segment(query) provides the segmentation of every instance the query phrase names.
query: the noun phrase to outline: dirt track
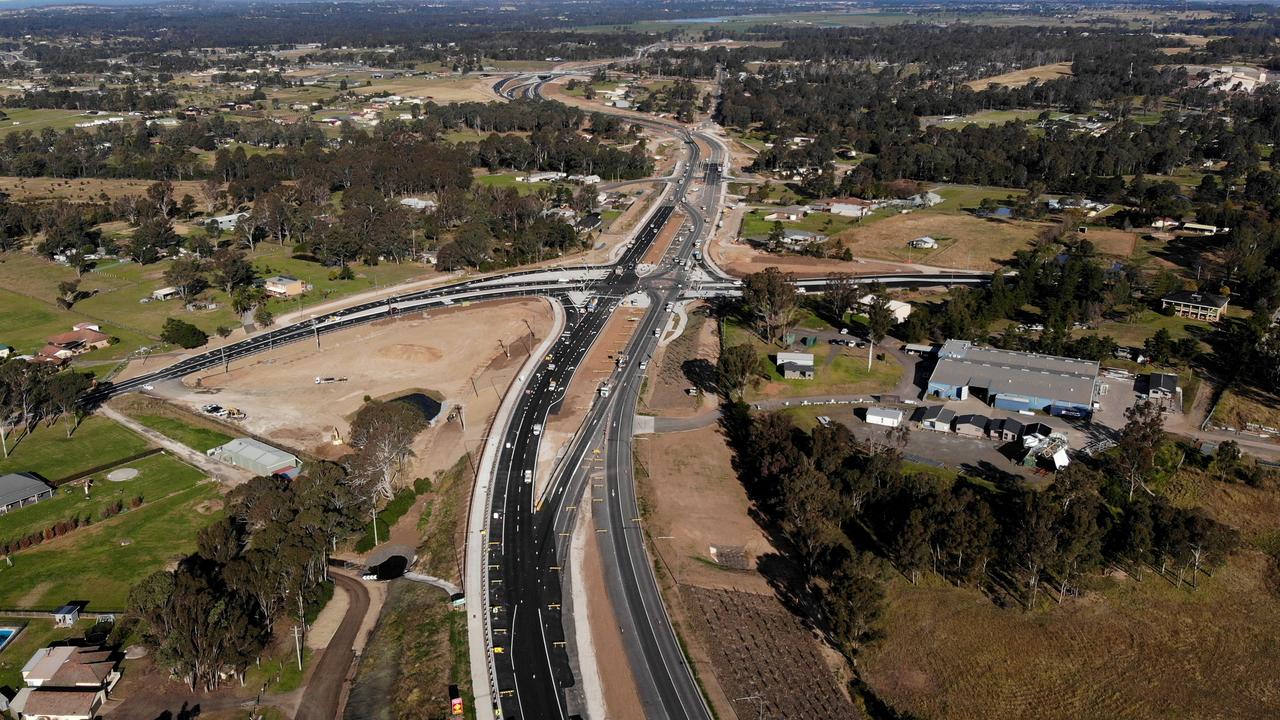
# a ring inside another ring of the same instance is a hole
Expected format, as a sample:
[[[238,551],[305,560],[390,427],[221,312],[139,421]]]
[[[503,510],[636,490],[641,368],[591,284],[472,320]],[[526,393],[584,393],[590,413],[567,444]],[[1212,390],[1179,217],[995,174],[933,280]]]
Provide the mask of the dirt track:
[[[369,593],[360,581],[337,572],[330,572],[334,582],[347,593],[349,600],[347,612],[326,649],[322,651],[307,684],[295,716],[296,720],[332,720],[340,715],[342,701],[346,693],[347,680],[354,658],[353,645],[370,603]]]

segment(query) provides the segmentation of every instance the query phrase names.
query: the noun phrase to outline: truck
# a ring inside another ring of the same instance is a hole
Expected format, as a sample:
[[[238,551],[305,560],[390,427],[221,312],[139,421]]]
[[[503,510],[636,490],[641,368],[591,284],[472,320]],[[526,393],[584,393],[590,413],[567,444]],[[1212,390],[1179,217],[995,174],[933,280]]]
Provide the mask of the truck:
[[[598,388],[598,393],[601,398],[608,398],[611,391],[610,382],[606,381],[602,382]]]
[[[627,357],[625,353],[619,353],[616,359],[616,366],[620,369],[625,367],[627,361]]]

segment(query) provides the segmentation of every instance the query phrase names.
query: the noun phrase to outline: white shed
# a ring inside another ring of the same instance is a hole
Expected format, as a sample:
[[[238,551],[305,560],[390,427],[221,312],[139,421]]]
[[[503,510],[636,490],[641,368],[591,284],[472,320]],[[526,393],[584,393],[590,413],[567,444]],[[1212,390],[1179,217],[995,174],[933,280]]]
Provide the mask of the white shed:
[[[902,422],[904,415],[903,411],[898,409],[886,408],[872,407],[867,409],[866,416],[866,422],[870,424],[888,427],[898,427]]]

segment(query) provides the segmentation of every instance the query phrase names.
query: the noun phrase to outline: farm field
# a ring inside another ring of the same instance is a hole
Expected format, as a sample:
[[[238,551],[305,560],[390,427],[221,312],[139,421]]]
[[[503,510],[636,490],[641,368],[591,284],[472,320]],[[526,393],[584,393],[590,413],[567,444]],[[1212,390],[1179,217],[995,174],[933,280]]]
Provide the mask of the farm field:
[[[381,92],[385,92],[408,97],[415,97],[441,104],[448,104],[466,102],[488,102],[498,99],[490,87],[498,79],[470,75],[464,76],[430,77],[425,76],[392,78],[381,80],[372,80],[372,84],[365,86],[361,77],[359,86],[352,82],[352,90],[358,94],[366,96]],[[343,76],[337,76],[332,79],[334,86]]]
[[[222,511],[219,490],[214,483],[197,484],[168,496],[12,556],[13,565],[0,568],[0,606],[15,608],[51,609],[70,599],[88,600],[88,610],[116,611],[125,609],[129,588],[147,575],[194,550],[196,534]]]
[[[141,453],[149,447],[147,441],[126,428],[101,416],[91,415],[82,421],[71,438],[67,438],[62,419],[54,426],[42,426],[29,436],[21,437],[15,433],[10,433],[9,440],[10,453],[8,458],[0,459],[0,473],[33,471],[52,483],[78,473]]]
[[[885,637],[862,654],[859,665],[867,685],[898,710],[926,717],[993,720],[1034,717],[1050,720],[1087,717],[1132,718],[1221,717],[1225,707],[1233,718],[1270,718],[1280,713],[1280,675],[1256,670],[1269,664],[1280,629],[1280,600],[1267,586],[1266,557],[1246,549],[1194,592],[1176,588],[1152,573],[1144,580],[1099,579],[1098,588],[1077,601],[1029,612],[999,608],[977,590],[954,587],[932,576],[916,586],[897,576],[889,584],[884,625]]]
[[[749,717],[758,712],[763,717],[854,718],[860,716],[824,662],[818,640],[773,595],[681,586],[680,593],[710,654],[716,677],[733,704],[737,717]]]
[[[1224,391],[1213,413],[1212,420],[1215,424],[1244,430],[1249,423],[1266,427],[1280,428],[1280,398],[1253,388],[1243,387],[1231,387]]]

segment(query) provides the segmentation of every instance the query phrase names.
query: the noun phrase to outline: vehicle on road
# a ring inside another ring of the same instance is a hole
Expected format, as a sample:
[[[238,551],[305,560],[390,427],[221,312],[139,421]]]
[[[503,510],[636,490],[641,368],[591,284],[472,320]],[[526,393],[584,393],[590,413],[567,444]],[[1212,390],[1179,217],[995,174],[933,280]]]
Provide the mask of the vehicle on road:
[[[543,426],[541,423],[537,423],[532,426],[532,433],[534,436],[538,436],[542,433]]]

